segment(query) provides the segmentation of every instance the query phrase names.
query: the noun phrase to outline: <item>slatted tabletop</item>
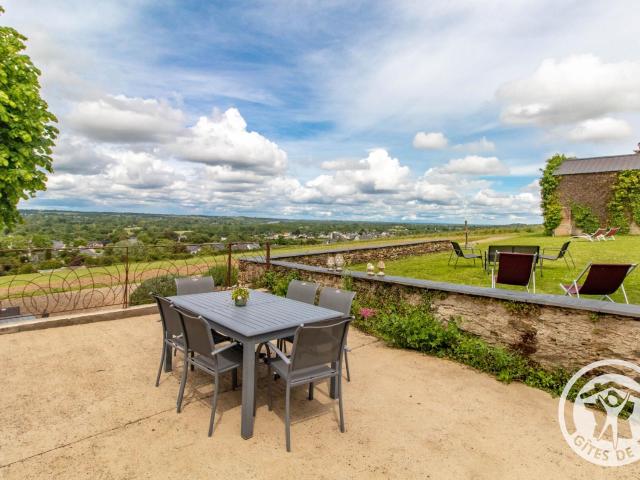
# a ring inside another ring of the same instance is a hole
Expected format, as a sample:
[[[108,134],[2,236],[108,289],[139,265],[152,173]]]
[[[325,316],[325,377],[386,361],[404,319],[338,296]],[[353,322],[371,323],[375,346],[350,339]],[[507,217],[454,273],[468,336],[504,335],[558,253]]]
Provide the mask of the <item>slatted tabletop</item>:
[[[296,327],[300,325],[344,317],[341,312],[336,311],[258,291],[251,290],[247,305],[243,307],[236,307],[231,297],[231,291],[224,291],[208,293],[174,296],[169,298],[172,303],[179,307],[190,311],[241,335],[245,337],[253,337]]]

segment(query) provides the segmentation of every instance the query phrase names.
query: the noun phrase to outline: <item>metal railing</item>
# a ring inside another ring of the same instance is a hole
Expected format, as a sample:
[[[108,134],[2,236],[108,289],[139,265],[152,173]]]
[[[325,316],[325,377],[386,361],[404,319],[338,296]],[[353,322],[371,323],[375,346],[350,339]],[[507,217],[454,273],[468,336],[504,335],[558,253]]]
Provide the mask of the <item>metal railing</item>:
[[[212,275],[218,288],[227,288],[234,284],[237,277],[238,262],[244,258],[259,258],[270,263],[271,247],[270,243],[244,242],[229,243],[145,245],[139,244],[96,246],[72,248],[39,248],[0,250],[0,318],[15,314],[42,317],[66,313],[101,309],[114,306],[127,307],[151,302],[148,291],[170,292],[175,277],[203,275]]]

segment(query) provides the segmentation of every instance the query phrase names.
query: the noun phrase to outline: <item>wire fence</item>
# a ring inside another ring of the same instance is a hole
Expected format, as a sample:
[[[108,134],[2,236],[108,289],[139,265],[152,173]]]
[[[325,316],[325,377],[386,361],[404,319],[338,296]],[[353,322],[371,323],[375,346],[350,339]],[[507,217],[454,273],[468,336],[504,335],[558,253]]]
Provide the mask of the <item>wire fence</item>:
[[[212,275],[217,289],[228,288],[237,282],[239,262],[243,259],[259,259],[269,263],[271,247],[270,243],[242,242],[225,243],[149,245],[131,244],[126,246],[98,245],[75,248],[41,248],[0,250],[0,320],[24,316],[41,317],[66,313],[94,310],[118,306],[123,308],[152,302],[149,292],[154,291],[161,294],[172,294],[175,277]]]

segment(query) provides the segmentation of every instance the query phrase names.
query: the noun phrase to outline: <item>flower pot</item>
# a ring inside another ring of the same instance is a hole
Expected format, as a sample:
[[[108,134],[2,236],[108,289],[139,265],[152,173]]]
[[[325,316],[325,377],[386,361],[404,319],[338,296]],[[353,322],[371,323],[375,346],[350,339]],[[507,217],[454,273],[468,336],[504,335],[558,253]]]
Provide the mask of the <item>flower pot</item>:
[[[240,298],[235,299],[235,305],[240,307],[242,306],[246,306],[247,302],[247,299],[242,297],[238,297]]]

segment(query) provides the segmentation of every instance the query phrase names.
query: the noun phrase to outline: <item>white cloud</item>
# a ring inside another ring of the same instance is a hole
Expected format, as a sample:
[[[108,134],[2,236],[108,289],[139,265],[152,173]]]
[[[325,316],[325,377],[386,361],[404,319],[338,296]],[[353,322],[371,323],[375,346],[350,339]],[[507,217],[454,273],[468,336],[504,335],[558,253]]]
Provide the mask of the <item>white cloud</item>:
[[[258,133],[247,130],[247,124],[237,109],[231,108],[221,114],[215,113],[210,117],[200,117],[197,123],[181,136],[168,148],[182,160],[213,165],[225,165],[263,171],[275,174],[284,171],[287,163],[287,154],[274,143]]]
[[[626,121],[609,117],[585,120],[569,131],[568,138],[573,141],[580,142],[603,142],[627,138],[632,134],[632,128]]]
[[[441,171],[445,173],[468,175],[507,175],[509,172],[508,168],[496,157],[486,157],[471,155],[463,158],[450,160],[447,164],[441,167]]]
[[[326,163],[325,166],[341,167],[330,174],[320,175],[302,185],[295,186],[290,193],[292,199],[297,202],[312,201],[322,202],[333,201],[351,203],[358,203],[364,201],[364,197],[373,195],[397,193],[404,186],[408,184],[410,177],[410,169],[406,166],[401,165],[398,159],[390,156],[385,149],[375,149],[370,151],[367,157],[356,162],[346,162]]]
[[[76,103],[67,117],[70,125],[73,129],[93,139],[105,142],[128,143],[161,141],[169,136],[178,134],[184,122],[184,114],[179,110],[173,108],[166,102],[155,99],[132,98],[122,95],[106,96],[96,100],[87,100]]]
[[[413,147],[419,149],[434,149],[434,150],[446,148],[448,144],[448,140],[443,133],[439,132],[419,132],[414,136],[413,143]]]
[[[472,152],[490,152],[495,151],[496,147],[494,142],[487,140],[487,138],[483,136],[480,140],[461,144],[458,144],[453,147],[456,150],[466,150]]]
[[[505,104],[501,116],[503,122],[511,124],[555,125],[570,123],[600,117],[612,112],[621,112],[640,111],[640,61],[627,61],[606,63],[594,55],[573,55],[560,60],[552,59],[544,60],[531,76],[504,84],[497,92],[498,99]]]

